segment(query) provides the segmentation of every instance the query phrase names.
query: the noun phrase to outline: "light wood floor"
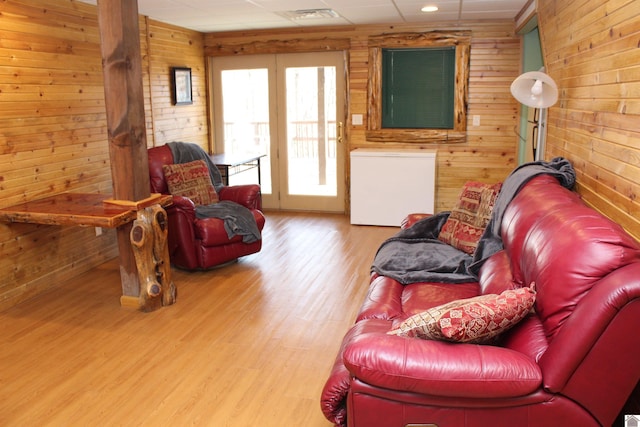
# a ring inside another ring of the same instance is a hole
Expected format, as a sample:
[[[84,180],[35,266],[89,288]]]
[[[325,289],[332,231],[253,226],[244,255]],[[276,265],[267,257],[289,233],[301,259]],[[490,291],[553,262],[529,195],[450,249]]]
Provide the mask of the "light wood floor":
[[[350,226],[347,216],[268,213],[262,251],[230,266],[206,272],[172,271],[179,292],[177,304],[148,314],[120,307],[120,283],[117,260],[105,264],[84,275],[45,294],[0,313],[0,426],[194,426],[329,427],[320,410],[319,396],[345,331],[351,324],[367,290],[369,266],[379,243],[399,230],[387,227]]]

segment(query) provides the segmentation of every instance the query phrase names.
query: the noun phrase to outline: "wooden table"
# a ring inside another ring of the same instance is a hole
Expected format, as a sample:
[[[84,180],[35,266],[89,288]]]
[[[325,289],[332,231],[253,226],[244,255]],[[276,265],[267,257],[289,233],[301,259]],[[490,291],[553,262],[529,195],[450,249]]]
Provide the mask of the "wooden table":
[[[211,156],[213,163],[217,166],[220,171],[224,184],[228,186],[229,184],[229,177],[236,174],[255,168],[257,168],[258,176],[258,184],[261,184],[260,169],[260,159],[266,156],[265,154],[251,155],[236,155],[221,153],[223,154],[216,154]]]
[[[167,243],[167,217],[163,207],[172,204],[171,195],[153,194],[145,199],[138,201],[114,200],[109,195],[88,193],[62,193],[0,209],[0,221],[11,223],[27,223],[68,226],[88,226],[114,228],[129,227],[128,223],[133,222],[130,235],[131,247],[134,254],[141,288],[132,294],[126,293],[123,285],[122,305],[137,308],[144,311],[150,311],[165,305],[174,304],[176,293],[175,286],[171,280],[169,255]]]
[[[163,206],[171,204],[171,196],[163,195],[158,195],[140,202],[124,203],[112,200],[109,195],[88,193],[63,193],[44,198],[0,209],[0,221],[7,222],[32,223],[50,225],[67,225],[115,228],[134,220],[137,216],[137,211],[149,205],[158,203]]]

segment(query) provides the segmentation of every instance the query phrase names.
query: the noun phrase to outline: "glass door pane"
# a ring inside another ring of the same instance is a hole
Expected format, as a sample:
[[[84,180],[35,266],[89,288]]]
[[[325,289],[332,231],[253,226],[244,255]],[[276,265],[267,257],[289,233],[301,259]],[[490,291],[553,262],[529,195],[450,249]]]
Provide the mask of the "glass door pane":
[[[291,67],[286,69],[287,118],[288,193],[292,195],[316,195],[333,196],[337,195],[336,159],[336,67],[327,66],[325,67]]]
[[[247,69],[225,70],[221,72],[223,131],[224,145],[223,152],[229,155],[240,156],[260,154],[267,155],[261,159],[261,188],[263,193],[270,194],[272,190],[270,162],[269,98],[268,71],[265,67],[260,69]],[[233,180],[230,184],[237,185],[256,181],[250,174],[240,173],[233,176]]]
[[[345,202],[344,168],[345,146],[341,142],[339,131],[344,120],[344,99],[345,91],[343,52],[323,52],[321,53],[289,54],[278,55],[277,61],[278,79],[282,84],[278,86],[278,105],[287,107],[280,109],[278,120],[280,132],[278,137],[280,172],[280,205],[282,209],[336,212],[344,212]]]

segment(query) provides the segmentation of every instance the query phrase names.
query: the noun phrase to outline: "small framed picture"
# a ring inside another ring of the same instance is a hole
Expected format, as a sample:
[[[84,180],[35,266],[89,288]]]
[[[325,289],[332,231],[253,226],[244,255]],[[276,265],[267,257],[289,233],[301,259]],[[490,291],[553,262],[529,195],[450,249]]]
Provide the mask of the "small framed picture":
[[[192,94],[192,89],[191,68],[177,67],[172,68],[173,97],[174,105],[187,105],[193,103]]]

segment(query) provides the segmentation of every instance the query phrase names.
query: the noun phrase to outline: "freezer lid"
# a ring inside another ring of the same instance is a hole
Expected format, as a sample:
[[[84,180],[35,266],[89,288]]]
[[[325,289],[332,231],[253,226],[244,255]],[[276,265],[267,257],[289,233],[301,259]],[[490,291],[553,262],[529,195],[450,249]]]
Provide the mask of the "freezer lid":
[[[408,149],[404,150],[392,149],[367,149],[359,148],[350,152],[350,157],[422,157],[431,157],[435,158],[436,154],[436,150],[424,149]]]

